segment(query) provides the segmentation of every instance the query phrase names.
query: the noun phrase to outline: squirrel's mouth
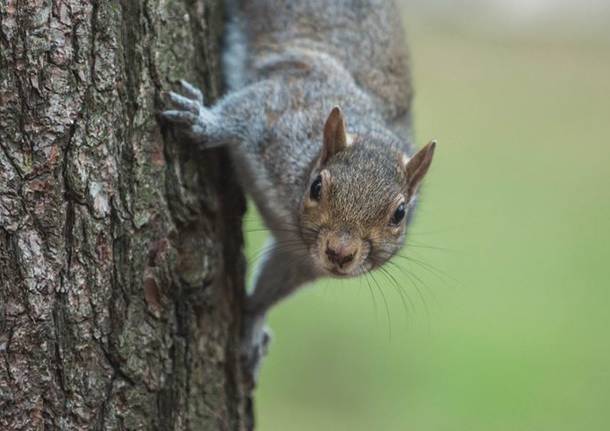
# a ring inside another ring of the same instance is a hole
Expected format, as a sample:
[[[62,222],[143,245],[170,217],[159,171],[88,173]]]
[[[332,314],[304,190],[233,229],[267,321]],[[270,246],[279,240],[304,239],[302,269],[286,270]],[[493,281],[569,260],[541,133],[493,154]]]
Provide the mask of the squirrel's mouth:
[[[347,278],[356,277],[367,273],[370,269],[366,262],[363,262],[362,264],[356,267],[350,271],[343,271],[335,267],[330,267],[324,268],[325,272],[330,276],[336,278]]]
[[[358,265],[352,267],[348,269],[343,269],[336,266],[325,263],[320,263],[319,265],[326,274],[332,277],[339,278],[346,278],[355,277],[363,274],[367,272],[368,268],[366,260]]]
[[[330,268],[327,268],[327,270],[332,276],[339,277],[349,277],[353,275],[351,274],[343,271],[334,267]]]

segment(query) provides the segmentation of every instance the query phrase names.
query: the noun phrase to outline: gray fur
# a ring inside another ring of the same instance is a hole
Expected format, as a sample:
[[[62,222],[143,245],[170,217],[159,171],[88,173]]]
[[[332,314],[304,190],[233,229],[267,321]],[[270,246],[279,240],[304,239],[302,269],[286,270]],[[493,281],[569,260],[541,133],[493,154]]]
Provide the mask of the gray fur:
[[[395,4],[386,0],[309,0],[296,2],[285,0],[248,0],[236,9],[231,19],[224,62],[231,91],[212,107],[203,107],[201,94],[189,84],[182,85],[186,98],[172,93],[169,98],[176,109],[162,114],[193,140],[208,148],[227,143],[244,188],[253,199],[275,239],[275,245],[263,261],[246,309],[248,322],[256,322],[256,328],[245,328],[245,354],[252,364],[252,344],[261,339],[261,322],[271,306],[304,284],[326,274],[315,256],[325,246],[319,242],[325,232],[344,232],[362,241],[359,274],[382,264],[401,247],[404,237],[404,228],[387,227],[396,197],[408,188],[401,154],[411,155],[410,128],[411,85],[403,33]],[[323,127],[333,106],[340,106],[354,143],[330,158],[326,166],[319,166]],[[322,224],[316,209],[305,210],[305,204],[310,184],[323,167],[330,173],[332,184],[324,211],[328,217]],[[414,196],[408,196],[408,202],[414,202]]]

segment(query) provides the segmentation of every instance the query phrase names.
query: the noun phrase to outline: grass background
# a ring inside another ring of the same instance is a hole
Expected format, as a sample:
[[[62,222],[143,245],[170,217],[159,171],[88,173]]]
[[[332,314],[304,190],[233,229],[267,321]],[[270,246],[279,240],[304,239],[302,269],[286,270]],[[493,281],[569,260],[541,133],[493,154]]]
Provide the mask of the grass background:
[[[445,430],[449,431],[610,430],[610,40],[605,33],[567,20],[520,28],[495,26],[472,11],[459,17],[406,11],[405,18],[414,68],[416,137],[419,145],[437,137],[439,146],[405,250],[390,270],[398,282],[400,291],[380,272],[370,288],[364,280],[321,282],[299,293],[273,311],[270,320],[275,336],[263,368],[256,404],[259,430]],[[255,232],[262,223],[251,209],[247,221],[247,254],[253,259],[264,243],[265,232]]]

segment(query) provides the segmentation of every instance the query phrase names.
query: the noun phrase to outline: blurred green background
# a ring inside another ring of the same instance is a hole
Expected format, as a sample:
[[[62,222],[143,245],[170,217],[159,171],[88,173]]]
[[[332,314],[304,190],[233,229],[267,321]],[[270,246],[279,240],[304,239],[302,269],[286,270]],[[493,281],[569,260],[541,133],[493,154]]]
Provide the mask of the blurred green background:
[[[610,39],[606,29],[609,15],[566,9],[555,15],[549,8],[522,13],[518,1],[514,9],[487,9],[471,1],[466,8],[427,8],[416,2],[404,11],[415,80],[415,128],[418,145],[437,137],[439,145],[403,255],[389,269],[400,288],[381,272],[372,280],[322,281],[290,298],[271,313],[270,323],[275,335],[269,355],[264,363],[256,401],[258,425],[260,430],[445,430],[449,431],[610,430]],[[258,216],[251,209],[247,218],[247,254],[253,262],[265,239]]]

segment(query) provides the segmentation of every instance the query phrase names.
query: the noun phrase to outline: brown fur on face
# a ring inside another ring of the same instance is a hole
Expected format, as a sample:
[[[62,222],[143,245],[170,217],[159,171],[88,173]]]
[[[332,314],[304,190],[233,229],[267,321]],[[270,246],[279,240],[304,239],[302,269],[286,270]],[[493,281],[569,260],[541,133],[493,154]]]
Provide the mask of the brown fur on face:
[[[313,199],[308,186],[303,198],[300,219],[301,232],[306,245],[315,264],[322,273],[339,276],[352,276],[360,274],[380,266],[397,252],[403,245],[407,222],[409,218],[407,214],[397,223],[393,223],[393,215],[402,202],[409,211],[420,183],[427,171],[432,159],[435,143],[430,143],[411,158],[374,138],[357,136],[351,145],[344,136],[336,136],[334,141],[325,134],[320,158],[311,173],[309,186],[319,174],[323,182],[319,200]],[[340,109],[334,108],[325,127],[331,128],[333,137],[339,123],[344,130]],[[347,263],[340,259],[336,263],[336,248],[344,255],[352,257]]]
[[[378,266],[395,253],[402,245],[406,222],[406,217],[396,226],[389,224],[392,215],[400,203],[405,200],[404,193],[407,179],[396,154],[380,153],[377,148],[360,142],[336,155],[320,170],[316,169],[312,172],[311,181],[319,174],[323,177],[321,198],[318,202],[311,199],[308,188],[304,196],[300,222],[305,243],[315,263],[323,272],[341,276],[351,276],[361,274]],[[355,251],[354,261],[345,268],[338,268],[328,261],[325,254],[327,245],[340,235]],[[371,158],[376,159],[372,164]]]

